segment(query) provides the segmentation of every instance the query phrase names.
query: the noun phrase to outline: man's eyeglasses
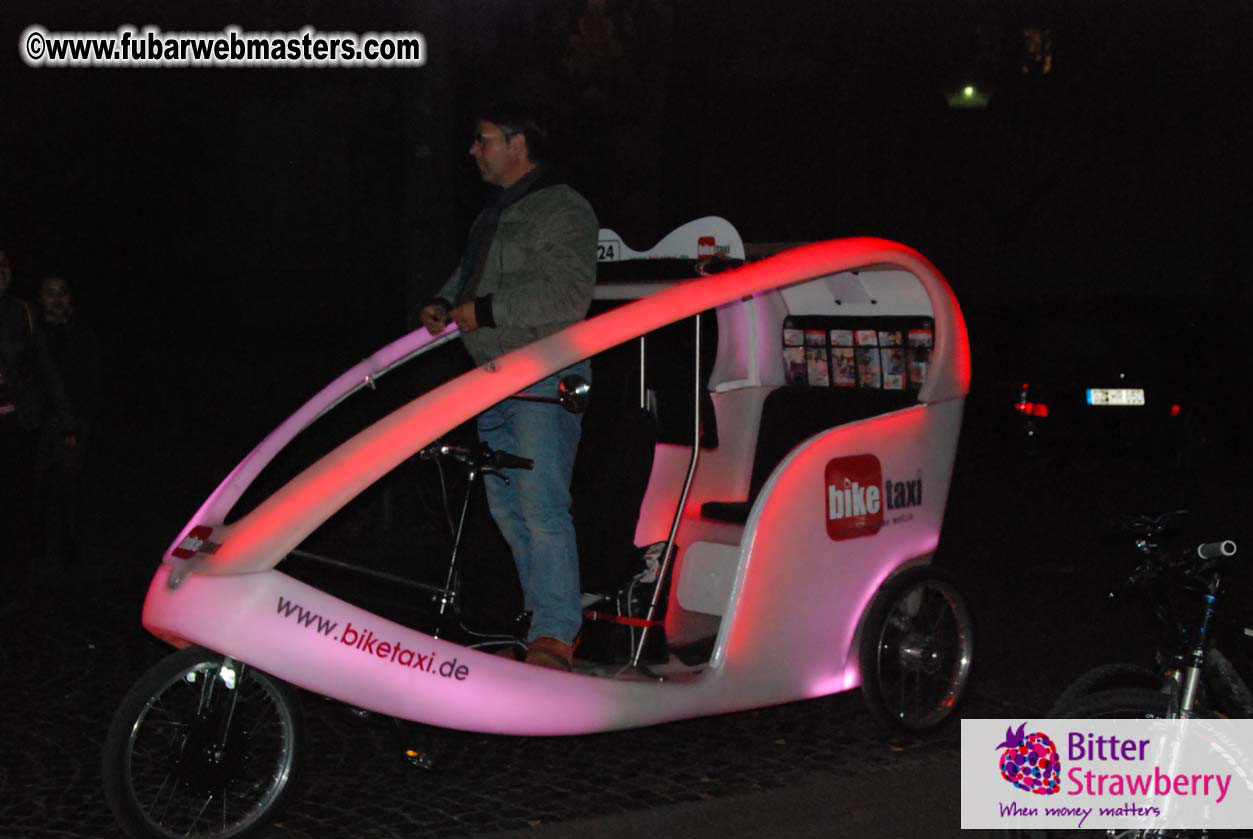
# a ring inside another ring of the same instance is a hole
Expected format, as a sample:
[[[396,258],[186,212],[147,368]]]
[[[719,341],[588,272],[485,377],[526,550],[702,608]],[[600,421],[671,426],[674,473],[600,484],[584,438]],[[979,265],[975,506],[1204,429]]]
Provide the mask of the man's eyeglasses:
[[[493,138],[500,137],[507,143],[511,136],[500,132],[496,132],[485,134],[477,132],[471,136],[472,144],[480,146],[484,145]]]

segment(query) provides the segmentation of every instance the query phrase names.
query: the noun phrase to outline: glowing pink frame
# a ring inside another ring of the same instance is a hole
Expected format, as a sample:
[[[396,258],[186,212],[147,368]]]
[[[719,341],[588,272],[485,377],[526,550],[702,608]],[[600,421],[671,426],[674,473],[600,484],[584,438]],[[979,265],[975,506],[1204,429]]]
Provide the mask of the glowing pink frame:
[[[150,631],[177,644],[194,643],[228,654],[305,688],[386,714],[461,729],[521,734],[571,734],[636,726],[828,694],[859,683],[852,645],[867,603],[883,579],[907,563],[926,560],[937,542],[971,370],[966,326],[952,291],[934,266],[914,250],[885,240],[858,238],[805,246],[716,276],[694,279],[584,322],[481,366],[413,400],[331,451],[238,521],[225,525],[226,514],[266,463],[311,421],[372,378],[450,336],[431,339],[422,329],[397,341],[339,377],[266,438],[219,486],[171,545],[150,586],[142,620]],[[895,266],[912,274],[925,290],[934,315],[936,342],[918,406],[834,428],[800,445],[778,466],[757,499],[741,537],[735,580],[712,659],[703,670],[664,682],[602,678],[543,670],[441,641],[367,612],[273,570],[275,565],[345,503],[425,445],[483,410],[551,373],[620,343],[709,309],[793,283],[871,266]],[[819,504],[822,470],[832,458],[867,452],[877,454],[886,475],[926,475],[928,500],[907,520],[871,537],[832,543]]]

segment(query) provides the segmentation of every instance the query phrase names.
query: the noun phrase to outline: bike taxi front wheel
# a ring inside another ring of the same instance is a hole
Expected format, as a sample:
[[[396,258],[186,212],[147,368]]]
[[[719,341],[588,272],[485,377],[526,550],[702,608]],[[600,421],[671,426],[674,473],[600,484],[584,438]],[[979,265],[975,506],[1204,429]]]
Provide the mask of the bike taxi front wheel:
[[[104,791],[111,810],[126,834],[133,839],[180,837],[231,839],[248,836],[271,820],[287,802],[305,750],[303,714],[295,691],[283,681],[239,662],[195,646],[167,656],[144,674],[125,696],[110,725],[103,753]]]
[[[859,654],[863,693],[872,714],[888,727],[911,734],[922,734],[940,727],[953,716],[968,684],[973,653],[973,622],[963,597],[945,574],[928,566],[905,570],[887,581],[873,599],[863,626]]]

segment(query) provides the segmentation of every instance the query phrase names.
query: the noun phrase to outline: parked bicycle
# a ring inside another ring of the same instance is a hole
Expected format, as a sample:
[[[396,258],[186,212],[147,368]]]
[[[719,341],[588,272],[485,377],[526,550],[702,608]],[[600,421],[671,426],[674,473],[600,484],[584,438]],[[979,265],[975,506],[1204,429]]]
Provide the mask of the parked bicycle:
[[[1048,716],[1055,718],[1099,718],[1220,716],[1246,718],[1253,716],[1253,694],[1221,644],[1234,636],[1248,638],[1253,629],[1222,620],[1221,606],[1226,592],[1226,569],[1238,546],[1230,539],[1182,547],[1172,547],[1172,539],[1189,516],[1185,510],[1158,515],[1129,517],[1121,528],[1133,537],[1142,560],[1111,598],[1136,590],[1145,593],[1163,636],[1152,667],[1126,662],[1101,665],[1081,675],[1060,694]]]
[[[1185,511],[1174,511],[1155,516],[1137,515],[1121,521],[1121,529],[1133,538],[1141,560],[1110,597],[1119,597],[1133,591],[1145,594],[1163,634],[1151,666],[1128,662],[1105,663],[1080,675],[1059,696],[1046,717],[1065,719],[1170,719],[1200,717],[1250,717],[1253,713],[1253,697],[1247,683],[1220,645],[1228,640],[1233,628],[1247,640],[1253,630],[1225,620],[1220,610],[1226,591],[1227,572],[1238,547],[1231,539],[1177,547],[1174,538],[1190,515]],[[1080,831],[1013,829],[1002,832],[1003,839],[1035,839],[1101,835],[1126,839],[1209,836],[1212,831],[1177,829]]]

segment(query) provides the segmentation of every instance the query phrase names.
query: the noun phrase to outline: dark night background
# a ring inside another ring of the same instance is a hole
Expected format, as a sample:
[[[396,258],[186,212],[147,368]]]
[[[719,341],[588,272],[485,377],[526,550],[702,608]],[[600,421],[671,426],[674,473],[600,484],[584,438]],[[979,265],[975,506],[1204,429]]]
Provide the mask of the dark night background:
[[[483,193],[469,158],[470,102],[501,84],[547,85],[566,113],[569,162],[602,221],[641,250],[684,221],[709,213],[730,218],[748,242],[793,242],[866,234],[901,240],[928,255],[948,277],[971,320],[977,390],[1001,349],[1004,310],[1075,306],[1109,291],[1219,306],[1242,325],[1253,271],[1253,146],[1249,143],[1253,87],[1252,2],[937,2],[743,3],[588,0],[373,3],[305,2],[9,2],[4,4],[0,86],[0,245],[12,255],[18,293],[30,297],[39,278],[56,270],[76,287],[80,311],[96,326],[104,346],[111,444],[187,482],[185,507],[172,507],[163,541],[250,446],[310,393],[357,359],[407,330],[414,308],[451,269]],[[419,69],[31,69],[17,54],[18,34],[34,22],[51,31],[88,31],[154,24],[168,32],[240,26],[244,31],[420,31],[427,39],[429,62]],[[959,93],[968,84],[975,87],[974,108]]]

